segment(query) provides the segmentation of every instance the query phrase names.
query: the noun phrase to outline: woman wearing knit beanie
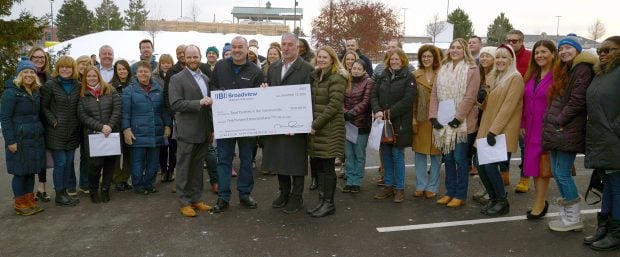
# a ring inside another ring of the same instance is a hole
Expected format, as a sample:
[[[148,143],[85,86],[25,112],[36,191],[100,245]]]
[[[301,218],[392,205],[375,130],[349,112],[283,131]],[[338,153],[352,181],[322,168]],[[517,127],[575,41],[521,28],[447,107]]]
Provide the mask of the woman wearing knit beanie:
[[[8,173],[13,175],[12,186],[14,197],[14,207],[16,214],[24,216],[33,215],[44,210],[36,206],[33,191],[36,174],[41,170],[45,170],[45,161],[44,130],[40,118],[40,97],[39,89],[41,85],[36,75],[36,66],[24,56],[17,66],[17,76],[14,80],[7,83],[2,98],[0,109],[0,121],[5,144],[5,150],[6,169]]]

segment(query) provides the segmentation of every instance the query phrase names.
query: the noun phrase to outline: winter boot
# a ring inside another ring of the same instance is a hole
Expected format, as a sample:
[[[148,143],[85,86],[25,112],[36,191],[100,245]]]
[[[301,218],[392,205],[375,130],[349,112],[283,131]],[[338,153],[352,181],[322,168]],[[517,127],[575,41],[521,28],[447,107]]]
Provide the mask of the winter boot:
[[[17,197],[14,198],[14,207],[16,214],[23,216],[27,216],[35,214],[35,212],[29,205],[24,195],[23,196]]]
[[[495,199],[495,200],[494,204],[493,204],[487,208],[484,214],[485,214],[489,216],[498,216],[503,215],[508,213],[510,208],[509,203],[506,196],[502,198]]]
[[[99,203],[101,202],[101,198],[99,193],[99,189],[95,187],[91,187],[89,191],[90,198],[92,203]]]
[[[291,189],[291,185],[290,178],[289,176],[282,175],[278,175],[279,189],[279,195],[272,203],[272,207],[275,208],[281,208],[285,206],[286,206],[287,202],[288,202]]]
[[[577,202],[572,203],[568,203],[561,206],[561,210],[559,215],[559,219],[555,220],[549,222],[548,225],[551,230],[560,232],[575,231],[581,231],[583,228],[583,224],[580,217],[580,211],[579,200],[575,201]]]
[[[529,191],[529,185],[530,179],[527,177],[521,177],[519,183],[516,185],[515,190],[516,193],[525,193]]]
[[[594,234],[583,239],[583,243],[587,245],[591,245],[591,244],[604,238],[608,231],[609,223],[609,214],[604,214],[599,212],[598,214],[597,212],[597,226],[596,230]]]
[[[110,201],[109,190],[110,189],[105,187],[101,189],[100,199],[102,203],[106,203]]]
[[[590,248],[594,250],[601,251],[605,251],[618,249],[620,246],[620,220],[611,220],[608,227],[608,231],[604,238],[591,244]]]
[[[316,180],[317,180],[319,197],[317,204],[312,208],[306,210],[307,214],[311,214],[320,209],[325,202],[324,187],[324,185],[325,177],[323,173],[319,174],[318,173]]]
[[[56,205],[63,206],[75,206],[76,204],[72,199],[66,192],[66,190],[62,190],[60,191],[56,191],[56,195],[55,200]]]
[[[36,205],[35,194],[31,192],[25,195],[26,201],[27,201],[29,206],[35,213],[35,214],[40,212],[44,211],[44,209]]]
[[[335,173],[333,171],[329,171],[331,172],[320,174],[323,175],[323,179],[320,180],[319,185],[319,189],[323,191],[324,197],[324,202],[322,206],[317,210],[311,213],[311,217],[322,217],[334,214],[335,213],[334,196],[337,180]]]
[[[296,194],[291,194],[288,200],[284,209],[283,210],[284,213],[289,214],[295,213],[302,209],[303,203],[303,201],[301,196]]]

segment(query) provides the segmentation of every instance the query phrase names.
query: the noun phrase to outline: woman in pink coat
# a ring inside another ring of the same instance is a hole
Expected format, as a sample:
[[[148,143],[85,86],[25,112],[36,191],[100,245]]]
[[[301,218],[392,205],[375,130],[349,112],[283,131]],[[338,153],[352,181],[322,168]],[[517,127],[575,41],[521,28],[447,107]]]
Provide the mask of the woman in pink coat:
[[[528,71],[525,77],[526,84],[524,90],[524,107],[521,128],[521,132],[524,138],[525,150],[524,155],[523,168],[524,176],[529,177],[534,177],[535,191],[536,195],[534,204],[531,210],[527,211],[527,219],[538,219],[545,216],[548,209],[548,204],[545,199],[549,182],[549,177],[544,177],[540,176],[540,171],[541,155],[543,154],[542,141],[543,120],[547,109],[547,94],[551,85],[553,84],[553,79],[551,70],[557,57],[557,53],[555,45],[552,41],[546,40],[540,40],[534,45]]]

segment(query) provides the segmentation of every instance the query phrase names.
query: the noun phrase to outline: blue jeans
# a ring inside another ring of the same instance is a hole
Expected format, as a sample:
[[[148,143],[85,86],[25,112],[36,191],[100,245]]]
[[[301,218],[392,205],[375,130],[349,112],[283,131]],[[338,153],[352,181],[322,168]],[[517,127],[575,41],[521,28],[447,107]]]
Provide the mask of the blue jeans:
[[[75,188],[76,184],[74,169],[74,159],[75,149],[71,150],[52,150],[52,155],[54,160],[53,177],[55,189],[58,192],[63,191],[69,188]],[[73,179],[71,184],[71,178]]]
[[[153,188],[159,164],[159,147],[131,147],[131,172],[132,184],[135,190]]]
[[[12,181],[12,188],[14,195],[14,197],[20,197],[25,195],[28,193],[32,193],[34,188],[35,177],[34,174],[29,174],[27,175],[14,175]]]
[[[467,158],[469,149],[467,142],[456,143],[454,150],[449,153],[444,155],[445,167],[445,178],[446,196],[448,196],[463,200],[467,198],[469,172],[469,162]]]
[[[427,191],[435,193],[439,192],[438,191],[438,182],[440,174],[441,159],[441,155],[430,155],[414,152],[415,156],[414,163],[415,161],[416,185],[416,191]],[[430,179],[427,171],[427,160],[429,156],[431,160],[430,175]]]
[[[358,137],[356,143],[352,143],[346,139],[345,148],[345,172],[347,179],[347,185],[356,186],[360,186],[365,172],[366,148],[369,136],[369,134],[358,134]]]
[[[384,181],[386,187],[394,187],[398,190],[404,190],[405,182],[405,168],[404,153],[403,148],[399,148],[389,144],[381,144],[380,147],[383,155],[384,167]]]
[[[253,150],[256,144],[256,137],[244,137],[240,138],[217,139],[217,143],[218,165],[217,163],[218,179],[218,197],[228,202],[231,200],[231,189],[230,187],[232,171],[232,163],[235,152],[235,141],[238,145],[239,150],[240,166],[237,181],[237,189],[239,193],[239,198],[244,199],[249,197],[253,189],[254,182],[253,177],[252,160]]]
[[[601,209],[601,213],[610,214],[611,218],[615,220],[620,220],[620,171],[618,171],[609,174],[605,174],[602,176],[604,185],[602,198]]]
[[[576,157],[576,153],[572,152],[554,151],[549,151],[552,172],[557,185],[558,185],[559,190],[562,197],[565,202],[571,202],[576,200],[579,198],[578,191],[576,185],[572,176],[572,167],[574,163]]]

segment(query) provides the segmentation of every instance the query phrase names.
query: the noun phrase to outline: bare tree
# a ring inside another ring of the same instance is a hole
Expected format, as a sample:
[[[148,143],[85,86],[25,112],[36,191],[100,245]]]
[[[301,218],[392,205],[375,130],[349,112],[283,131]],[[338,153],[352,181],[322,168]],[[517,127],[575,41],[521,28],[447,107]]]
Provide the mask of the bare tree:
[[[436,13],[426,26],[426,31],[428,35],[432,37],[432,41],[434,45],[436,36],[440,34],[445,29],[446,25],[446,23],[442,21],[440,21],[439,15],[440,14]]]
[[[195,1],[189,6],[188,11],[188,12],[193,22],[197,22],[201,13],[201,9],[200,9],[198,4]]]
[[[156,37],[161,31],[161,27],[160,22],[164,19],[161,19],[161,7],[159,6],[155,3],[151,4],[150,19],[145,21],[144,29],[146,34],[148,34],[152,41],[154,46],[156,45],[155,42]],[[152,10],[157,10],[155,11]]]
[[[595,22],[588,28],[588,33],[589,31],[590,38],[596,41],[604,36],[606,32],[606,28],[602,21],[601,20],[597,18]]]

